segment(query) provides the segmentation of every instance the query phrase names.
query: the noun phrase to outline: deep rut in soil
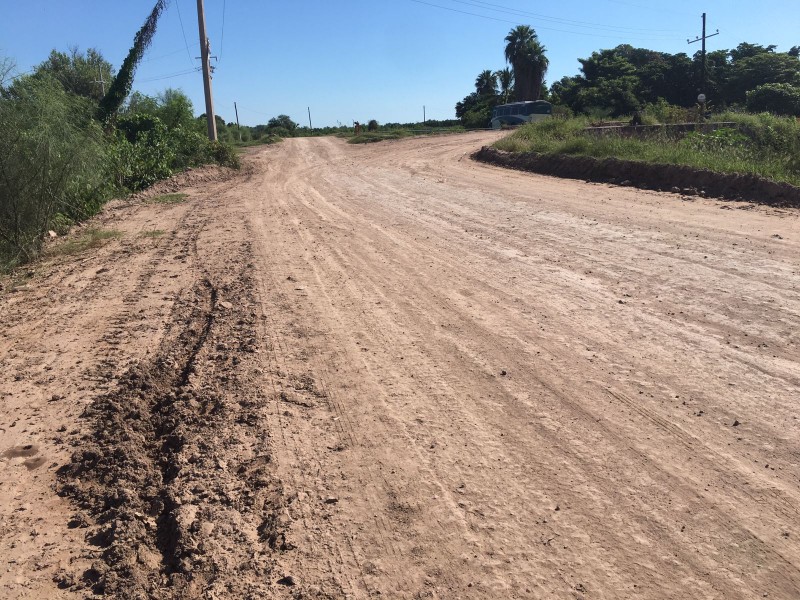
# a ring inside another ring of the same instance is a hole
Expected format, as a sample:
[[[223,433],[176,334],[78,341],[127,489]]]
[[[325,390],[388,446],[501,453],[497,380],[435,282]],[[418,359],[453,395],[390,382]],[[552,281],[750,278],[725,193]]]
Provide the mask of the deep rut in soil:
[[[264,593],[269,584],[275,550],[281,550],[282,492],[274,480],[267,436],[260,424],[268,401],[254,383],[258,345],[250,280],[239,271],[219,285],[204,277],[177,299],[163,342],[153,359],[130,369],[115,389],[88,408],[85,416],[93,421],[93,433],[75,444],[80,447],[59,474],[59,492],[74,499],[82,511],[73,518],[73,526],[89,526],[88,540],[100,548],[99,559],[86,573],[62,576],[61,586],[91,586],[93,591],[128,598],[193,598],[218,590],[244,597]]]

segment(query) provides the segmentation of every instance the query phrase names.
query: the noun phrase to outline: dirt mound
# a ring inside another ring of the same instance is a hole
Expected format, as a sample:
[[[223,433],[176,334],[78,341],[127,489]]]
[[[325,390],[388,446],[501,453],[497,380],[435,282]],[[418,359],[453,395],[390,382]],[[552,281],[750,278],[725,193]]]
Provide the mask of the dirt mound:
[[[275,552],[285,546],[281,531],[282,491],[272,473],[269,439],[262,425],[268,400],[254,386],[258,350],[252,284],[243,272],[237,272],[219,286],[204,277],[183,293],[176,303],[165,338],[153,359],[130,369],[117,388],[90,406],[85,416],[93,421],[93,433],[78,441],[71,463],[59,470],[59,492],[74,499],[81,510],[72,518],[72,527],[90,527],[88,539],[101,549],[102,558],[83,574],[64,574],[59,584],[65,587],[91,587],[94,592],[126,598],[262,597],[267,593]]]
[[[755,175],[725,174],[685,166],[658,164],[619,160],[614,158],[600,159],[585,156],[545,155],[534,153],[509,153],[485,146],[471,156],[479,161],[515,169],[566,178],[631,185],[651,189],[735,200],[743,200],[767,205],[785,207],[800,207],[800,188],[784,183],[778,183]]]
[[[148,188],[130,196],[125,202],[148,199],[152,197],[169,193],[175,193],[190,187],[195,187],[205,184],[227,181],[241,174],[252,167],[245,165],[239,170],[217,165],[204,165],[196,168],[190,168],[167,179],[157,182]]]

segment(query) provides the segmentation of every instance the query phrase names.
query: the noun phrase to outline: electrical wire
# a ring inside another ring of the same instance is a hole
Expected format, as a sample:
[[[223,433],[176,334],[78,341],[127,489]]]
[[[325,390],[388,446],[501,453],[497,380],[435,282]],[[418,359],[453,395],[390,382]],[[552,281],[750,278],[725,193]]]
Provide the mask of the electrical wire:
[[[488,10],[515,15],[535,17],[547,21],[572,27],[578,27],[603,30],[613,32],[655,33],[676,32],[676,30],[670,30],[643,28],[637,28],[622,26],[602,24],[550,16],[483,1],[481,0],[451,0],[454,2]]]
[[[619,40],[621,35],[626,35],[626,39],[631,40],[652,40],[655,36],[637,37],[632,37],[621,32],[617,35],[607,35],[584,32],[573,31],[545,26],[537,25],[535,29],[554,31],[574,35],[578,35],[590,37],[607,38]],[[514,25],[519,25],[519,22],[490,16],[435,4],[421,0],[408,0],[415,3],[453,12],[477,17],[497,22],[508,23]]]
[[[150,62],[160,60],[174,55],[183,52],[185,48],[181,48],[174,51],[161,55],[143,60],[142,62]]]
[[[175,0],[174,4],[176,7],[179,19],[179,21],[183,37],[188,58],[189,58],[190,64],[194,65],[195,63],[193,59],[189,49],[189,45],[187,40],[183,23],[180,8],[180,0]]]
[[[171,74],[141,79],[140,82],[149,82],[162,80],[182,76],[189,74],[198,72],[202,70],[201,67],[194,67],[194,68],[187,70]]]
[[[225,24],[226,6],[226,0],[223,0],[222,24],[220,44],[220,49],[219,54],[217,59],[217,63],[221,62],[223,45],[224,39]]]

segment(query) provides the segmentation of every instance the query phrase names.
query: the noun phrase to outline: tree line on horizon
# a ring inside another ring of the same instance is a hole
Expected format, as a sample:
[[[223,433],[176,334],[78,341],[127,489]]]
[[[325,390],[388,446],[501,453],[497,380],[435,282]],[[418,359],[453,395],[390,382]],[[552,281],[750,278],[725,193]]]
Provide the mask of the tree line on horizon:
[[[563,77],[547,88],[544,81],[549,62],[544,47],[531,26],[521,25],[511,30],[505,40],[505,58],[510,67],[495,71],[485,69],[476,78],[474,91],[455,105],[456,115],[466,127],[487,127],[494,106],[512,101],[547,99],[564,112],[602,117],[616,117],[632,114],[654,104],[665,104],[680,107],[694,107],[700,92],[705,94],[710,105],[717,110],[734,109],[800,116],[800,46],[794,46],[787,52],[776,52],[776,46],[742,42],[732,49],[715,50],[706,54],[706,83],[702,81],[702,52],[690,56],[685,53],[670,54],[624,44],[593,52],[588,58],[579,58],[579,74]]]

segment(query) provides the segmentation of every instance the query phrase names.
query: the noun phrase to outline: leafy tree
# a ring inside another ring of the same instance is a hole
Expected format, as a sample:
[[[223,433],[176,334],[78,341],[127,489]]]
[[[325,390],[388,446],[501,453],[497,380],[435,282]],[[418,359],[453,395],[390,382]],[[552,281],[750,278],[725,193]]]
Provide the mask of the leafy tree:
[[[157,0],[149,16],[134,38],[134,43],[122,65],[119,72],[114,79],[107,94],[100,102],[99,117],[101,121],[106,121],[120,109],[131,90],[136,69],[141,60],[155,33],[159,18],[166,6],[166,0]]]
[[[794,46],[788,51],[788,55],[796,58],[800,57],[800,46]]]
[[[513,91],[513,71],[507,67],[494,73],[494,74],[499,84],[502,101],[503,104],[508,103],[510,97]]]
[[[767,83],[747,92],[747,107],[750,112],[769,112],[780,115],[800,116],[800,87],[784,83]]]
[[[507,62],[512,66],[515,84],[515,96],[518,101],[533,100],[539,99],[541,89],[549,63],[545,53],[545,48],[539,41],[536,32],[530,27],[526,25],[520,25],[510,31],[506,38],[505,57]]]
[[[49,76],[60,82],[64,89],[68,92],[100,102],[103,96],[102,80],[109,84],[114,73],[111,64],[105,60],[98,50],[91,48],[84,53],[80,52],[77,47],[73,47],[66,53],[53,50],[47,59],[35,68],[33,77]]]
[[[295,130],[299,126],[289,116],[282,114],[278,116],[271,118],[268,122],[267,126],[272,129],[277,128],[282,128],[287,130],[291,132]]]
[[[372,132],[377,131],[379,127],[377,120],[373,119],[371,119],[368,123],[367,129]]]
[[[477,76],[475,83],[476,90],[479,96],[487,96],[496,95],[497,91],[497,76],[490,70],[484,70]]]
[[[168,88],[154,97],[148,96],[138,92],[132,93],[123,114],[144,114],[156,117],[170,130],[181,128],[195,130],[197,126],[192,102],[183,91],[170,88]]]
[[[793,85],[800,85],[800,60],[787,54],[769,52],[765,51],[734,62],[732,71],[728,86],[728,101],[733,102],[744,102],[747,92],[765,84],[776,84],[783,83]]]
[[[756,56],[760,54],[773,53],[777,46],[773,45],[765,47],[758,44],[751,44],[746,42],[742,42],[734,49],[729,51],[730,58],[733,63],[742,60]]]

